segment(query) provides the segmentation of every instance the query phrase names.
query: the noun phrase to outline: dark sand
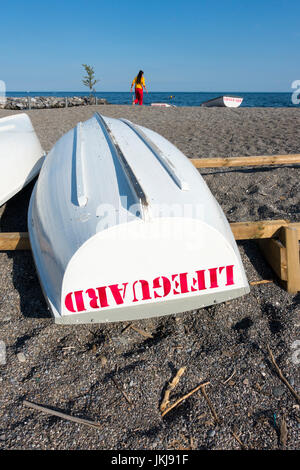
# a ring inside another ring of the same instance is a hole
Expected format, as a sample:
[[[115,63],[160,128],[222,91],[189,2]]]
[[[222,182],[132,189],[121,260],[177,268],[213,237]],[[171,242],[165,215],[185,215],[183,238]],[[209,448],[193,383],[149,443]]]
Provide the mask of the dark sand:
[[[248,449],[300,449],[300,406],[272,369],[266,348],[269,344],[282,370],[299,394],[300,390],[300,342],[300,318],[299,295],[290,295],[276,283],[253,286],[247,296],[233,301],[197,311],[159,318],[133,322],[134,326],[151,333],[153,338],[147,339],[131,328],[124,330],[126,323],[78,326],[55,326],[49,314],[41,292],[30,252],[1,252],[0,257],[0,337],[7,345],[7,364],[0,366],[0,449],[241,449],[240,445],[234,437],[234,432]],[[28,112],[44,149],[48,151],[60,136],[81,121],[90,117],[96,109],[106,116],[124,117],[159,132],[177,146],[189,157],[203,157],[300,153],[300,109],[242,108],[236,110],[195,108],[157,109],[122,106],[101,106],[68,109],[34,110]],[[202,170],[202,174],[230,221],[239,221],[282,218],[300,222],[299,198],[300,182],[300,165],[275,167]],[[182,365],[187,368],[171,397],[178,398],[197,386],[202,381],[210,380],[207,392],[221,421],[217,425],[201,392],[196,393],[162,419],[159,408],[167,384]],[[0,208],[0,231],[28,230],[26,220],[28,203],[33,183]],[[262,258],[255,242],[241,242],[239,246],[249,281],[273,278],[273,274]],[[100,422],[103,426],[98,430],[39,413],[23,406],[24,399],[76,416]],[[286,445],[280,444],[280,428],[283,418],[287,424],[288,437]],[[0,117],[15,113],[1,110]],[[18,353],[24,353],[25,362],[20,362]],[[233,374],[232,379],[223,384]]]

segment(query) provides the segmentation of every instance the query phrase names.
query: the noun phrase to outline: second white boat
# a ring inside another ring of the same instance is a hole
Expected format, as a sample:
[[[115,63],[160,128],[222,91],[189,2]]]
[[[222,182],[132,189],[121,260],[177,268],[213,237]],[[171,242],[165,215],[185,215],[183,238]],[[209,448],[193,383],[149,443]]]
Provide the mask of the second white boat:
[[[31,181],[39,172],[43,162],[45,155],[40,143],[27,114],[20,113],[0,119],[0,206],[7,201]]]
[[[7,201],[31,181],[39,173],[45,155],[28,115],[22,113],[13,115],[0,119],[0,206]]]

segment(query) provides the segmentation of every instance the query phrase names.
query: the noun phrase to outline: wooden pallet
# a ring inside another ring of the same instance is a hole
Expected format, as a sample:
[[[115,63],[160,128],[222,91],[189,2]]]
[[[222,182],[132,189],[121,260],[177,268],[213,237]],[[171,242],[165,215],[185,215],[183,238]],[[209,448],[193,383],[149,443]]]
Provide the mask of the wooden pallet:
[[[266,259],[279,278],[282,284],[289,293],[297,293],[300,289],[300,270],[299,251],[300,229],[300,223],[296,224],[289,224],[280,228],[275,238],[259,240],[259,246]]]
[[[232,223],[231,227],[237,241],[238,240],[257,239],[261,250],[265,258],[276,274],[282,284],[289,293],[297,293],[300,289],[300,254],[299,250],[300,230],[300,223],[290,223],[284,220],[275,220],[273,221],[267,221],[243,223]]]
[[[236,222],[230,224],[233,233],[236,240],[258,240],[260,248],[265,258],[272,268],[288,292],[293,293],[300,291],[300,256],[299,251],[300,229],[300,223],[291,223],[285,220],[265,220],[256,222]],[[14,232],[10,233],[0,233],[0,251],[19,250],[30,250],[30,244],[29,237],[27,232]]]

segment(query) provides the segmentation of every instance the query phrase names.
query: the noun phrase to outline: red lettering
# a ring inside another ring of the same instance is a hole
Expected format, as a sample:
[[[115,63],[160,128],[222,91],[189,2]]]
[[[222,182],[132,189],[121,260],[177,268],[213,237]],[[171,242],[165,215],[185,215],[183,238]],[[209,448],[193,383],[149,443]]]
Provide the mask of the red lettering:
[[[193,278],[192,282],[191,291],[194,292],[198,290],[204,290],[206,289],[205,280],[205,270],[198,270],[200,271],[196,271],[197,277],[198,278]],[[196,283],[197,283],[197,287],[194,287]]]
[[[165,297],[170,293],[171,287],[171,283],[169,279],[163,276],[162,276],[155,278],[153,281],[153,289],[156,289],[163,288],[163,295],[160,295],[155,292],[154,293],[154,298],[158,298]],[[162,286],[161,283],[161,279],[162,279]]]
[[[175,288],[173,289],[173,293],[174,295],[179,294],[180,294],[180,292],[176,290],[180,285],[181,284],[177,281],[179,280],[176,280],[176,277],[178,277],[178,274],[173,274],[171,278],[174,283],[175,280]]]
[[[218,268],[211,268],[209,269],[210,279],[210,288],[218,288],[217,276],[217,272]]]
[[[82,290],[80,291],[76,291],[74,292],[76,305],[77,307],[77,311],[79,312],[87,310],[85,308],[85,307],[83,299],[83,292]]]
[[[180,294],[189,292],[188,287],[187,274],[189,273],[185,272],[187,273],[174,274],[172,275],[172,279],[173,283],[175,280],[175,287],[173,290],[173,294]],[[176,290],[179,286],[180,287],[180,291]],[[179,281],[176,279],[179,275]]]
[[[197,282],[197,280],[198,279],[194,278],[192,280],[191,292],[197,291],[198,289],[194,287]]]
[[[174,295],[185,294],[189,292],[207,290],[206,281],[210,282],[209,288],[219,288],[220,276],[224,271],[222,279],[226,275],[226,286],[234,285],[234,275],[233,271],[234,265],[223,266],[195,271],[196,276],[192,278],[191,283],[189,283],[188,272],[172,274],[170,279],[165,276],[159,276],[154,279],[152,287],[155,299],[167,297],[171,293]],[[128,282],[121,284],[114,284],[95,288],[90,288],[85,291],[81,290],[68,293],[65,297],[65,306],[68,311],[73,313],[86,311],[85,302],[89,309],[97,309],[109,307],[109,303],[106,289],[110,289],[115,305],[124,304]],[[152,294],[148,280],[142,279],[135,281],[132,285],[133,303],[140,301],[151,300]]]
[[[197,275],[198,285],[198,289],[200,290],[204,290],[206,289],[205,280],[205,270],[198,270],[200,271],[196,271]]]
[[[119,284],[110,285],[109,287],[112,293],[117,305],[123,304],[126,291],[126,286],[127,288],[128,283],[123,283],[123,288],[121,288],[117,285]],[[123,294],[122,291],[122,289],[123,290]],[[121,294],[122,293],[122,296]]]
[[[148,282],[145,280],[137,280],[139,281],[135,281],[133,285],[133,296],[134,294],[133,302],[137,302],[139,299],[138,300],[136,296],[136,292],[135,288],[136,284],[140,283],[142,288],[142,300],[150,300],[151,298],[149,286]]]
[[[181,273],[179,277],[180,277],[181,294],[182,293],[187,293],[189,292],[188,287],[187,274],[189,273],[185,272],[187,273]]]
[[[86,291],[86,292],[89,296],[90,300],[91,299],[89,303],[91,308],[95,308],[93,309],[99,308],[98,301],[97,303],[98,299],[96,293],[94,289],[91,288]]]
[[[74,293],[76,306],[78,312],[86,310],[85,308],[82,293],[83,295],[83,291],[77,291],[75,292]],[[71,293],[67,294],[65,298],[65,305],[68,310],[74,313],[77,311],[75,310],[72,297],[73,293],[72,291]]]
[[[74,293],[70,292],[72,293],[68,293],[65,298],[65,305],[67,309],[71,312],[75,313],[76,312],[73,305],[72,294]]]
[[[233,273],[233,269],[234,265],[230,265],[226,266],[226,277],[227,281],[226,286],[233,285],[234,285]]]
[[[100,306],[103,307],[108,307],[109,305],[107,299],[106,290],[106,286],[102,287],[99,287],[97,288],[99,296],[100,302]]]

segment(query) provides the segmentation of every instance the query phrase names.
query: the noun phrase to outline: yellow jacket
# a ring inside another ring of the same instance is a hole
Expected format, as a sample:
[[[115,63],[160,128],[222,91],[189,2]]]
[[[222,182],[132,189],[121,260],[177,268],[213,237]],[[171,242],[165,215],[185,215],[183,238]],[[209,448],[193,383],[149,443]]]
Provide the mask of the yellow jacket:
[[[145,81],[144,76],[142,76],[141,81],[141,83],[140,84],[136,84],[137,77],[135,77],[133,81],[131,86],[133,87],[134,83],[135,84],[135,88],[139,88],[142,89],[144,85],[145,88]]]

